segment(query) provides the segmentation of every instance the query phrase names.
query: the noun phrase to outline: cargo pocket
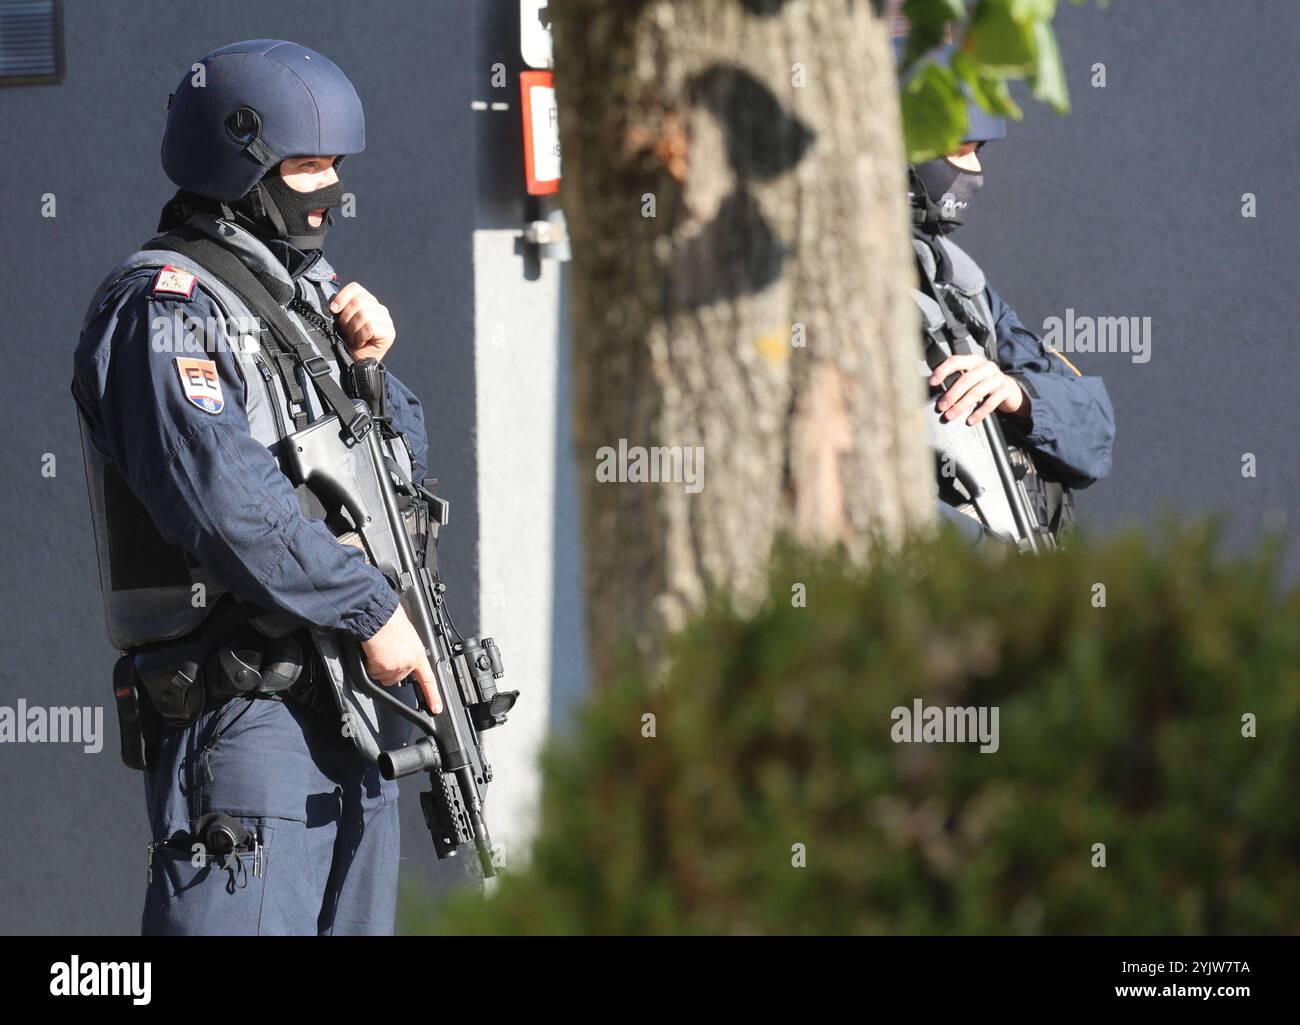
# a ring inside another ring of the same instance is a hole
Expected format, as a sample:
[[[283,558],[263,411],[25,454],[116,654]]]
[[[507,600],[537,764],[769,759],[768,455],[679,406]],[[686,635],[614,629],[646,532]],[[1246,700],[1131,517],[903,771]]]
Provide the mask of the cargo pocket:
[[[259,849],[225,856],[196,855],[191,850],[159,845],[153,847],[142,928],[143,935],[255,935],[260,934],[267,866],[272,846],[273,828],[254,819],[239,819],[259,840]]]

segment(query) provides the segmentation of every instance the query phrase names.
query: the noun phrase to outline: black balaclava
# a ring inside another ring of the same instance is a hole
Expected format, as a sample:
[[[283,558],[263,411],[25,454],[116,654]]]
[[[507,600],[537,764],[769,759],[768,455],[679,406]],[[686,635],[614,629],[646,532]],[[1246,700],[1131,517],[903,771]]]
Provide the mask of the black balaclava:
[[[926,213],[921,224],[928,232],[947,235],[963,223],[965,214],[974,196],[983,185],[983,174],[964,170],[956,166],[945,156],[914,165],[913,170],[925,192],[928,203],[914,196],[914,205]]]
[[[233,220],[269,244],[279,242],[298,252],[298,256],[286,262],[294,268],[291,273],[300,273],[318,258],[328,226],[334,221],[328,210],[341,206],[343,192],[341,182],[312,192],[301,193],[289,188],[276,168],[270,171],[241,199],[229,203],[181,190],[164,206],[158,226],[159,231],[169,231],[179,226],[195,213],[207,213]],[[326,217],[320,227],[312,227],[307,220],[307,212],[324,208]],[[304,263],[302,255],[311,259]],[[285,254],[276,254],[285,261]]]
[[[343,193],[341,182],[310,192],[299,192],[289,187],[276,168],[268,172],[248,194],[231,206],[249,220],[256,233],[265,238],[279,239],[302,251],[316,250],[322,247],[326,232],[333,219],[328,210],[341,206]],[[307,212],[324,208],[327,213],[320,227],[312,227],[307,220]]]

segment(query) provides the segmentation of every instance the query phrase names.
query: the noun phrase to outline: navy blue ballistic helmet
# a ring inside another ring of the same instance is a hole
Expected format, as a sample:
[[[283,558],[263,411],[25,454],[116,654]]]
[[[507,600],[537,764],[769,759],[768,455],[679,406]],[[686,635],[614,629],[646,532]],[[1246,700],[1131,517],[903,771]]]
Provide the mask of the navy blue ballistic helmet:
[[[364,114],[358,95],[346,75],[325,56],[295,43],[281,40],[254,40],[235,43],[213,51],[201,60],[202,70],[188,70],[170,100],[161,153],[163,169],[179,188],[224,202],[238,201],[285,158],[353,154],[365,148]]]
[[[988,113],[975,101],[969,97],[969,93],[963,83],[963,90],[968,96],[966,107],[968,126],[962,142],[983,142],[1000,140],[1006,137],[1006,122],[1005,118]]]

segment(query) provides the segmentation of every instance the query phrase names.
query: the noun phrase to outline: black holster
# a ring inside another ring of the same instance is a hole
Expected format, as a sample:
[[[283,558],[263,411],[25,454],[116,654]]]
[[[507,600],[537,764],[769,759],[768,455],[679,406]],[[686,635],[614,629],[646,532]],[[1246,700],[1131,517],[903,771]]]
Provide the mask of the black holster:
[[[123,654],[115,664],[113,672],[113,685],[119,728],[121,757],[126,767],[138,770],[150,769],[157,764],[157,753],[161,724],[156,710],[140,686],[131,654]]]

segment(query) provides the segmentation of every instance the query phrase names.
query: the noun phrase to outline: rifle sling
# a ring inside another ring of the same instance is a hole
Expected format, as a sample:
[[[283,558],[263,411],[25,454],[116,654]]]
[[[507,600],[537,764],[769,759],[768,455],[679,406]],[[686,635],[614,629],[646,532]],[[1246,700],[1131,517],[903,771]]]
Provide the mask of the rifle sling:
[[[234,253],[197,231],[183,227],[149,241],[142,248],[175,251],[186,256],[226,285],[256,314],[263,325],[268,328],[274,361],[291,403],[301,407],[304,396],[293,367],[301,367],[322,401],[337,415],[345,433],[354,443],[360,441],[373,426],[369,413],[359,409],[331,374],[329,362],[302,337],[286,314],[285,304],[292,304],[297,297],[292,287],[272,276],[255,274]],[[296,429],[306,426],[306,412],[294,412]]]

